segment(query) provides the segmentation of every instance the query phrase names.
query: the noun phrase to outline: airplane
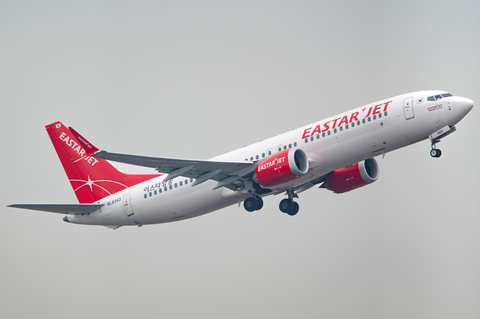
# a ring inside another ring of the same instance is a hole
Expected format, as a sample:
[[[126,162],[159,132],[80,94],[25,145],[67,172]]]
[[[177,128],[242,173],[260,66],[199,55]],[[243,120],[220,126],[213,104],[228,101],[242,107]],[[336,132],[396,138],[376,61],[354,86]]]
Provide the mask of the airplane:
[[[427,139],[431,142],[430,155],[434,158],[440,157],[442,153],[435,145],[443,138],[456,131],[455,125],[474,107],[473,101],[467,98],[455,96],[445,91],[431,90],[404,94],[366,105],[241,148],[207,160],[143,156],[101,151],[72,128],[58,122],[47,125],[46,129],[80,204],[14,204],[7,207],[37,210],[65,214],[63,221],[74,224],[101,225],[114,229],[129,225],[138,226],[179,221],[209,213],[242,202],[246,211],[251,212],[262,209],[264,196],[286,194],[279,204],[280,211],[294,217],[300,209],[296,200],[299,194],[317,185],[338,194],[345,193],[377,181],[379,177],[379,167],[374,157],[378,156]],[[125,174],[116,169],[109,161],[154,168],[159,174]]]

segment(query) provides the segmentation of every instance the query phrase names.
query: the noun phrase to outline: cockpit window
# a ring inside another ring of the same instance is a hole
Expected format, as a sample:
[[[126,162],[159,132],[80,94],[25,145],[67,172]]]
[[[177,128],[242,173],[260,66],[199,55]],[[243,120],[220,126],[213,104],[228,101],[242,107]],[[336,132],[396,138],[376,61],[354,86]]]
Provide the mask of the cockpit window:
[[[437,95],[428,97],[427,100],[428,101],[434,101],[439,100],[446,97],[450,97],[453,96],[453,95],[449,93],[444,93],[446,94]]]

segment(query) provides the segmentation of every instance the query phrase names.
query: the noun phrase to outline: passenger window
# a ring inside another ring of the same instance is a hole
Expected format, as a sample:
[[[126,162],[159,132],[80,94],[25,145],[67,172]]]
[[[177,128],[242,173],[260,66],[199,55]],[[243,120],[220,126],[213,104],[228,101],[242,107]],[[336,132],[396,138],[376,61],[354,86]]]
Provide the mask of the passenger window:
[[[278,152],[280,152],[282,150],[281,147],[278,147]]]
[[[259,155],[256,155],[256,160],[260,159],[259,158]]]
[[[331,135],[331,131],[330,130],[326,132],[328,133],[326,134]]]
[[[323,132],[322,135],[322,137],[325,137],[325,132]]]
[[[175,188],[177,188],[177,183],[174,184]]]
[[[312,137],[311,135],[310,140],[313,141],[314,139],[313,135]]]
[[[352,129],[355,125],[355,122],[353,122],[351,123]],[[348,129],[348,126],[347,127]]]
[[[340,131],[343,131],[343,127],[341,125],[339,128]]]
[[[376,115],[373,115],[373,119],[375,120],[376,119]]]
[[[171,186],[170,184],[169,189],[172,190],[172,185]]]
[[[337,133],[337,128],[335,128],[333,132],[336,133]]]
[[[365,124],[366,122],[365,118],[364,120],[363,118],[362,123]]]
[[[154,193],[154,195],[157,195],[157,190],[155,190]]]
[[[262,158],[266,157],[265,156],[265,153],[262,153]]]
[[[305,143],[308,143],[308,138],[305,138],[304,142],[305,140]]]
[[[160,187],[159,192],[160,195],[162,193],[162,189]]]
[[[349,127],[348,123],[347,125],[346,123],[345,128],[348,129]]]
[[[144,198],[146,199],[147,198],[147,194],[144,194]]]
[[[193,182],[193,178],[190,178],[190,182]]]
[[[285,151],[287,149],[287,145],[286,144],[283,148]]]
[[[166,192],[167,191],[167,187],[164,187],[164,191]]]
[[[270,151],[268,151],[268,155],[271,155],[272,152]]]
[[[294,146],[297,147],[297,142],[294,142]]]
[[[382,116],[381,112],[380,114],[379,112],[378,117],[381,118]]]
[[[186,178],[185,182],[186,186],[188,184],[188,180]]]
[[[292,144],[289,144],[289,148],[292,148]]]
[[[151,197],[152,196],[152,192],[149,192],[149,196]]]
[[[358,120],[357,123],[357,125],[360,125],[360,120]]]
[[[180,186],[183,186],[183,182],[181,180],[179,183]]]
[[[320,138],[320,134],[317,134],[316,137],[318,140]]]
[[[368,121],[370,122],[371,121],[371,117],[368,117]]]
[[[253,161],[253,157],[250,157],[250,161]]]
[[[386,110],[384,113],[384,116],[388,116],[386,115],[388,114]]]

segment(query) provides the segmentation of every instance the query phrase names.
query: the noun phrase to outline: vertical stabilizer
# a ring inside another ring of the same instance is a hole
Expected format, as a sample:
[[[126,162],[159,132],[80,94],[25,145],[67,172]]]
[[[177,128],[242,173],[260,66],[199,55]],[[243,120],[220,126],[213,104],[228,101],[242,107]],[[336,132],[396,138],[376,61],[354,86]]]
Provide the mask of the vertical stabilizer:
[[[89,142],[73,129],[65,126],[60,122],[56,122],[46,126],[47,131],[74,191],[79,203],[93,203],[103,198],[132,186],[159,176],[159,174],[139,175],[122,173],[118,170],[106,160],[91,157],[98,149]]]

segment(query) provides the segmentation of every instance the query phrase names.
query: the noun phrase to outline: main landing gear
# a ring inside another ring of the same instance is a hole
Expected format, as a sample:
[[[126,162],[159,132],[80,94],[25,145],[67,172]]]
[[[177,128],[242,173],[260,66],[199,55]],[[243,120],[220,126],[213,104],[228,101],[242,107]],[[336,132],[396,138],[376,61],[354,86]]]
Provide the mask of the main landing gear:
[[[263,206],[263,201],[261,197],[256,196],[254,197],[248,197],[244,202],[244,208],[249,212],[254,212],[252,211],[260,210]]]
[[[299,205],[298,203],[293,201],[293,198],[298,198],[298,195],[294,193],[293,189],[288,189],[287,192],[288,198],[282,200],[279,205],[279,208],[281,212],[286,213],[291,216],[293,216],[297,214],[299,210]]]
[[[288,198],[283,199],[280,203],[279,206],[280,211],[289,215],[293,216],[297,214],[299,210],[299,204],[293,201],[293,198],[298,198],[298,195],[294,193],[293,188],[287,191]],[[245,209],[249,212],[254,212],[252,211],[260,210],[263,206],[263,201],[261,197],[254,195],[245,199],[243,205]]]

